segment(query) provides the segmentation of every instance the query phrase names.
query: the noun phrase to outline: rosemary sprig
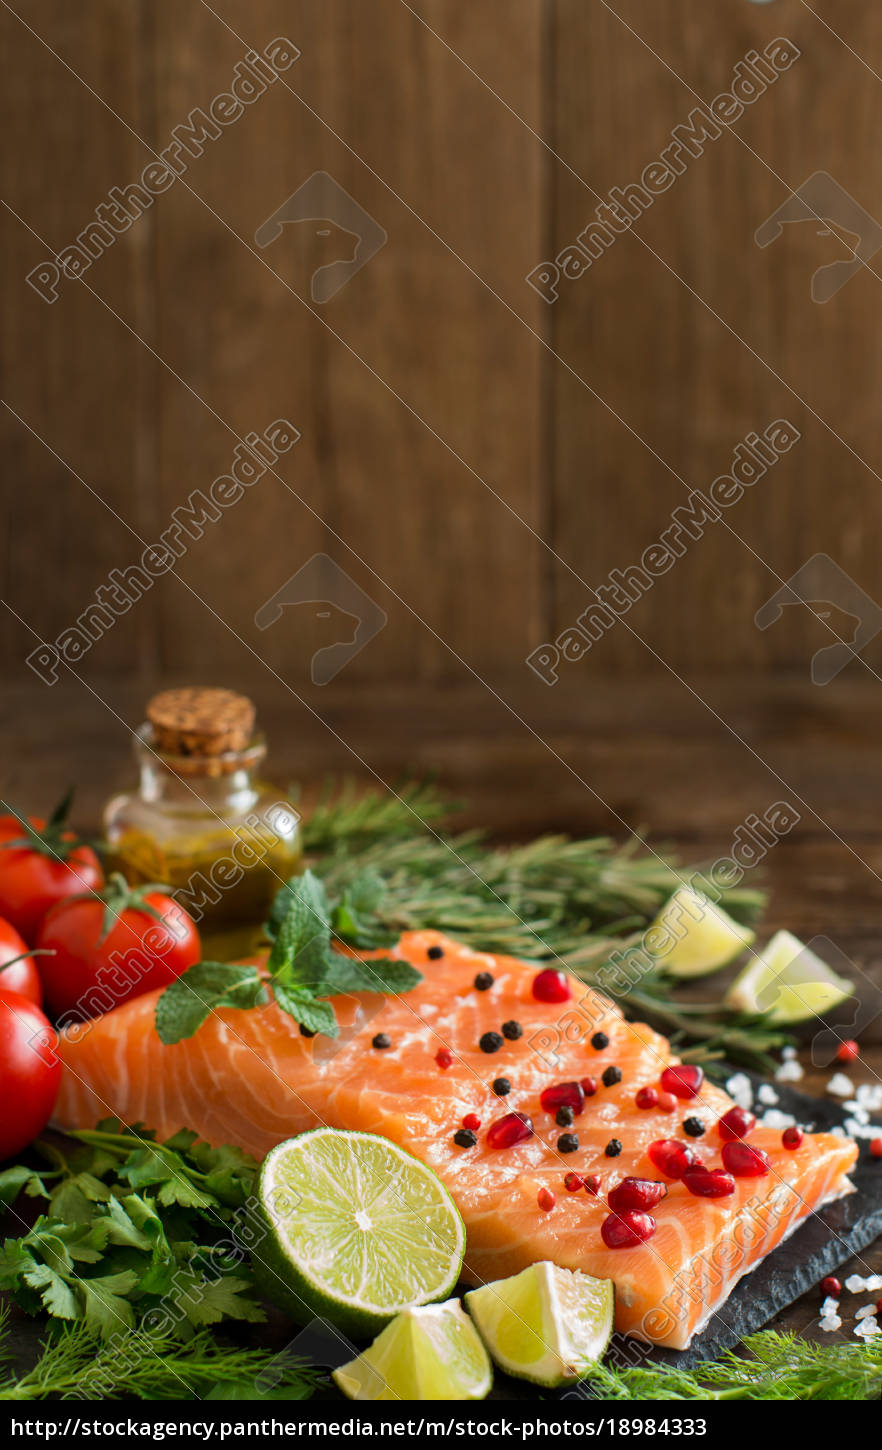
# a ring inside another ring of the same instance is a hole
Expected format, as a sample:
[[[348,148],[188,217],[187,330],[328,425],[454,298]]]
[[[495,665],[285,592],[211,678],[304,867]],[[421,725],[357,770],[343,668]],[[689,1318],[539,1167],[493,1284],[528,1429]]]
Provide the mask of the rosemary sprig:
[[[454,807],[429,785],[411,784],[399,788],[400,799],[374,791],[359,795],[349,783],[336,792],[329,786],[305,828],[305,844],[328,891],[339,898],[364,874],[378,878],[385,887],[376,910],[377,931],[392,934],[424,927],[438,928],[482,950],[539,960],[560,958],[584,980],[616,997],[632,1015],[647,1016],[676,1039],[683,1053],[709,1061],[721,1056],[764,1071],[771,1067],[770,1053],[790,1039],[758,1019],[726,1012],[718,1003],[698,1008],[672,998],[672,983],[660,969],[641,973],[637,985],[629,988],[603,969],[612,954],[638,946],[642,931],[684,877],[701,890],[707,881],[699,868],[681,866],[673,855],[640,856],[633,842],[623,846],[606,837],[575,839],[554,833],[507,849],[492,845],[479,830],[447,834],[439,828]],[[720,902],[735,919],[751,923],[766,904],[763,890],[741,887],[724,892]]]
[[[867,1400],[878,1399],[882,1390],[882,1348],[873,1341],[822,1346],[790,1334],[767,1330],[745,1338],[738,1351],[728,1351],[715,1361],[687,1370],[664,1364],[647,1363],[638,1367],[617,1368],[610,1364],[596,1366],[584,1388],[595,1398],[617,1400]]]

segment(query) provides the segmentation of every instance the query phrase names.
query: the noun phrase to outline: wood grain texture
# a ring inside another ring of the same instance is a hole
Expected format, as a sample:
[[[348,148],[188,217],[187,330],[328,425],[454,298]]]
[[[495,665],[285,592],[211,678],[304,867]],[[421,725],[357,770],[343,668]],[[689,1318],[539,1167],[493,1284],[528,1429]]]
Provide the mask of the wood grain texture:
[[[554,379],[555,495],[560,537],[591,584],[634,562],[665,527],[687,487],[704,487],[728,468],[733,448],[748,432],[783,414],[799,428],[803,440],[725,516],[744,543],[717,523],[627,617],[633,628],[668,661],[682,669],[728,664],[763,671],[799,666],[824,629],[808,610],[792,610],[782,624],[761,634],[752,623],[756,609],[810,554],[828,552],[872,595],[882,583],[872,538],[882,498],[871,380],[878,368],[877,322],[882,308],[881,279],[866,269],[825,306],[810,301],[812,270],[844,252],[843,242],[814,223],[791,227],[765,250],[754,245],[754,231],[807,175],[826,169],[871,212],[881,209],[875,137],[882,112],[882,85],[796,0],[761,6],[726,0],[711,9],[673,0],[650,6],[619,0],[582,5],[561,0],[556,9],[556,150],[599,195],[638,180],[696,105],[729,87],[737,61],[781,35],[792,37],[802,55],[719,139],[709,141],[671,188],[578,280],[566,284],[551,313],[556,349],[641,436],[643,448],[561,368]],[[580,181],[561,166],[555,170],[555,243],[562,247],[592,218],[595,199]],[[591,652],[593,672],[659,668],[620,626]],[[854,48],[872,57],[882,49],[882,17],[876,9],[845,1],[835,7],[837,28],[848,27]],[[586,592],[564,579],[559,586],[558,620],[568,624],[581,607]],[[878,668],[879,641],[869,651]]]

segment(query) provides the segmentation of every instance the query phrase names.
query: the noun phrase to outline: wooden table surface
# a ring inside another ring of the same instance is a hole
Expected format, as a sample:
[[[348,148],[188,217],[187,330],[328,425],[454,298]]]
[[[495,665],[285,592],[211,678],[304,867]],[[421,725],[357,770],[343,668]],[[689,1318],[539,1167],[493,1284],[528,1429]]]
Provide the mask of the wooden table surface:
[[[485,826],[500,839],[520,839],[546,829],[627,837],[635,830],[653,846],[674,846],[689,862],[708,861],[730,852],[740,824],[780,800],[794,808],[800,820],[762,862],[761,877],[771,896],[764,931],[786,926],[804,940],[825,935],[851,962],[865,1002],[875,1003],[882,981],[882,691],[842,680],[823,690],[799,680],[773,683],[716,678],[700,682],[701,705],[663,683],[606,683],[594,692],[524,691],[513,713],[476,689],[392,687],[379,700],[368,695],[313,692],[306,707],[280,693],[256,699],[271,745],[272,776],[281,784],[296,778],[311,792],[328,772],[346,772],[370,785],[434,770],[439,784],[467,802],[461,822]],[[104,798],[133,778],[129,734],[142,718],[144,699],[158,684],[105,681],[90,691],[71,679],[49,690],[41,686],[7,690],[0,705],[0,778],[5,796],[24,809],[45,811],[70,783],[78,784],[77,824],[96,823]],[[847,1070],[856,1083],[882,1080],[882,1015],[875,1015],[861,1033],[861,1059]],[[779,1316],[776,1325],[814,1334],[820,1297],[813,1292]],[[833,1069],[813,1066],[808,1043],[801,1050],[805,1091],[822,1093]],[[882,1239],[841,1274],[882,1272]],[[713,978],[709,991],[723,990],[726,976]],[[837,1337],[850,1338],[851,1314]]]

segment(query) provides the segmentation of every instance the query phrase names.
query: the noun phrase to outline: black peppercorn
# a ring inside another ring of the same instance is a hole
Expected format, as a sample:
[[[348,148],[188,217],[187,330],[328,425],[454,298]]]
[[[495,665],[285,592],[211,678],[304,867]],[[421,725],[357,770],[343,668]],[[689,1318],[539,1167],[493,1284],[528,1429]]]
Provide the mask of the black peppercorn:
[[[433,945],[427,949],[427,957],[431,960],[438,960],[444,957],[444,950],[441,946]]]
[[[502,1024],[502,1033],[505,1038],[512,1041],[520,1039],[523,1033],[523,1029],[520,1023],[514,1020],[509,1020]]]
[[[578,1136],[574,1133],[564,1133],[559,1136],[557,1140],[557,1148],[560,1153],[570,1153],[577,1150],[579,1145]]]
[[[617,1157],[622,1151],[622,1144],[620,1140],[614,1138],[610,1140],[605,1149],[605,1155],[609,1157]]]
[[[571,1126],[574,1120],[574,1113],[572,1108],[563,1104],[557,1111],[555,1117],[556,1124],[560,1127],[567,1127]]]
[[[484,971],[477,974],[474,979],[474,986],[477,991],[486,991],[493,985],[494,979],[491,973]]]
[[[684,1120],[682,1125],[685,1133],[689,1136],[695,1138],[703,1136],[706,1130],[704,1122],[698,1117],[693,1116]]]
[[[308,1028],[300,1023],[299,1030],[301,1036],[311,1039],[316,1035],[315,1031]]]
[[[496,1052],[503,1046],[503,1037],[498,1033],[492,1031],[488,1031],[481,1036],[479,1043],[480,1048],[484,1053],[491,1054]]]
[[[622,1080],[622,1070],[615,1066],[609,1066],[604,1071],[602,1075],[602,1080],[605,1087],[610,1087],[618,1083]]]
[[[388,1049],[392,1045],[390,1036],[382,1032],[375,1035],[372,1040],[372,1045],[375,1049],[382,1050]]]
[[[511,1089],[511,1083],[507,1078],[499,1077],[492,1082],[492,1091],[498,1096],[504,1097],[510,1093]]]
[[[608,1035],[602,1032],[596,1032],[591,1039],[591,1045],[597,1050],[605,1049],[609,1044],[609,1039]]]
[[[459,1147],[468,1148],[474,1147],[477,1142],[477,1136],[473,1131],[466,1129],[458,1129],[454,1135],[454,1141]]]

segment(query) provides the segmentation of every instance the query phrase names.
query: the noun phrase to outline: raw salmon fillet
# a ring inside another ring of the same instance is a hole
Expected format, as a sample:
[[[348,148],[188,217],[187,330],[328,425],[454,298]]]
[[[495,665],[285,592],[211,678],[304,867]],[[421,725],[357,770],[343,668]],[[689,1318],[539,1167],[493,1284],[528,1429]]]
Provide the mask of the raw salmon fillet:
[[[472,1283],[489,1282],[544,1259],[616,1282],[616,1327],[650,1342],[681,1349],[714,1313],[726,1321],[725,1301],[733,1285],[816,1207],[851,1190],[846,1174],[858,1155],[855,1143],[829,1134],[807,1134],[798,1151],[784,1150],[778,1130],[756,1128],[749,1141],[767,1152],[773,1168],[766,1178],[737,1178],[733,1197],[697,1199],[677,1181],[653,1212],[658,1228],[652,1239],[634,1248],[607,1249],[599,1234],[608,1190],[626,1176],[659,1179],[645,1150],[656,1138],[683,1138],[682,1120],[698,1115],[708,1127],[705,1136],[688,1142],[709,1167],[720,1167],[721,1142],[714,1123],[733,1103],[726,1093],[705,1082],[696,1098],[669,1112],[636,1109],[635,1094],[675,1061],[668,1041],[644,1024],[626,1022],[617,1006],[571,977],[572,1000],[561,1004],[535,1001],[531,991],[537,968],[515,959],[478,953],[432,931],[405,933],[395,952],[423,971],[424,981],[401,998],[364,994],[335,999],[341,1039],[306,1038],[278,1007],[217,1011],[187,1042],[163,1046],[152,1025],[158,992],[136,998],[86,1026],[67,1029],[60,1048],[65,1068],[56,1121],[60,1127],[87,1128],[108,1115],[150,1127],[162,1138],[188,1127],[214,1145],[235,1144],[261,1158],[278,1142],[320,1124],[384,1134],[432,1166],[449,1187],[468,1227],[465,1277]],[[562,1130],[538,1101],[545,1086],[591,1075],[600,1085],[570,1129]],[[536,1131],[529,1140],[507,1150],[488,1147],[485,1129],[513,1110],[528,1114]],[[514,1020],[523,1034],[489,1055],[478,1039]],[[563,1177],[570,1171],[603,1179],[599,1197],[565,1191]],[[476,1147],[458,1147],[452,1137],[469,1112],[482,1119]],[[578,1149],[564,1155],[555,1145],[563,1130],[578,1134]],[[552,1212],[540,1211],[536,1194],[544,1185],[557,1196]],[[621,1069],[621,1081],[606,1088],[600,1079],[609,1065]],[[496,1096],[491,1083],[504,1076],[512,1085],[508,1096]],[[482,992],[473,985],[478,972],[491,973],[493,985]],[[445,1047],[454,1059],[446,1071],[435,1060]],[[392,1040],[386,1051],[371,1046],[380,1031]],[[613,1138],[623,1145],[617,1157],[604,1152]],[[609,1043],[598,1051],[590,1040],[600,1031]]]

